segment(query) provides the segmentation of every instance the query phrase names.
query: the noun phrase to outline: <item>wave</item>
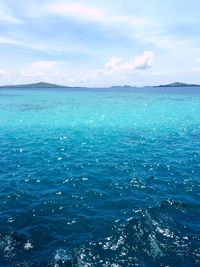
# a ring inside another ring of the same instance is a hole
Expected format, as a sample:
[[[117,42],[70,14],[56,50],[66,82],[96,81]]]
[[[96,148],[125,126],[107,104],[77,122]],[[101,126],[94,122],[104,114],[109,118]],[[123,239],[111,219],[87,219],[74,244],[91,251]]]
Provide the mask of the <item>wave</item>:
[[[184,218],[188,214],[190,209],[196,208],[182,202],[168,199],[161,202],[157,205],[151,208],[140,211],[135,217],[128,219],[126,224],[116,224],[111,227],[109,236],[103,238],[97,241],[89,241],[80,248],[73,251],[67,251],[63,249],[57,251],[54,258],[49,266],[75,266],[79,267],[86,266],[111,266],[115,267],[120,266],[198,266],[200,263],[200,251],[198,245],[200,238],[196,236],[194,230],[184,223]]]
[[[57,249],[52,257],[52,260],[46,260],[42,261],[41,259],[34,260],[34,245],[29,237],[14,232],[8,233],[0,233],[0,261],[3,267],[9,266],[22,267],[40,266],[57,267],[83,267],[96,266],[109,267],[142,266],[146,267],[157,266],[199,266],[200,262],[200,250],[198,245],[200,241],[200,236],[197,235],[198,225],[192,220],[191,213],[198,221],[198,213],[200,206],[170,199],[166,199],[154,206],[143,210],[135,210],[133,217],[129,218],[126,222],[121,222],[117,219],[112,225],[108,225],[110,234],[99,238],[95,236],[82,245],[71,250],[63,248]],[[30,261],[23,260],[30,259]]]

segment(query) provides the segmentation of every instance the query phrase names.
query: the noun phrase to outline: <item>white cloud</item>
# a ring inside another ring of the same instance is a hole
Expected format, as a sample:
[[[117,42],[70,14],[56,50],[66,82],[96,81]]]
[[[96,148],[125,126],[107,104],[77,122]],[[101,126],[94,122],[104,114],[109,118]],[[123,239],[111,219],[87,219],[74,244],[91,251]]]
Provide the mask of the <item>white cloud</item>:
[[[43,73],[41,72],[35,72],[24,70],[21,72],[21,76],[26,77],[43,77]]]
[[[114,22],[117,23],[128,24],[126,25],[137,27],[150,26],[150,21],[145,18],[134,17],[124,16],[114,16],[113,19]]]
[[[63,62],[57,61],[36,61],[31,63],[31,67],[34,69],[48,69],[52,68],[57,65],[62,64],[63,64]]]
[[[20,72],[20,74],[22,77],[31,78],[36,78],[49,77],[50,72],[51,73],[51,77],[54,77],[58,79],[67,77],[66,74],[58,72],[59,71],[53,72],[54,70],[53,68],[61,64],[64,64],[64,62],[58,61],[33,61],[29,66],[29,68],[25,69]]]
[[[200,67],[196,67],[192,68],[192,71],[195,72],[200,72]]]
[[[30,40],[28,41],[23,39],[19,40],[4,36],[0,36],[0,44],[7,44],[19,46],[28,48],[41,51],[49,51],[49,47],[46,45],[44,45],[40,43],[35,43],[35,42]]]
[[[53,77],[60,79],[66,78],[69,76],[65,73],[64,73],[56,71],[53,75]]]
[[[129,62],[120,64],[121,60],[120,58],[116,57],[111,58],[105,65],[106,69],[108,69],[116,71],[123,71],[139,69],[145,69],[150,68],[154,59],[154,53],[151,51],[144,51],[142,55],[136,56],[135,56],[133,60]]]
[[[8,73],[5,69],[0,69],[0,76],[5,76],[9,75],[9,71]]]
[[[89,5],[79,3],[54,2],[56,3],[47,4],[42,7],[41,8],[39,12],[34,12],[43,16],[45,15],[49,16],[54,15],[61,16],[67,18],[67,17],[76,19],[77,20],[93,21],[105,24],[111,26],[111,25],[120,24],[125,24],[126,26],[133,27],[141,27],[148,26],[153,23],[146,18],[134,16],[121,15],[119,12],[115,14],[113,14],[113,10],[106,10],[103,8],[96,7]]]
[[[23,23],[22,20],[19,19],[12,15],[10,9],[6,6],[5,5],[3,6],[1,2],[0,5],[1,3],[0,8],[0,24],[21,24]]]
[[[46,11],[52,13],[65,16],[75,17],[84,19],[88,20],[97,21],[103,20],[104,14],[99,10],[95,8],[88,6],[82,5],[78,3],[66,3],[62,2],[64,3],[57,3],[48,5],[48,6],[46,9]]]
[[[113,69],[118,63],[122,61],[122,59],[118,57],[114,57],[116,56],[112,57],[105,65],[105,68],[108,69]]]
[[[17,41],[13,39],[7,37],[1,36],[0,37],[0,44],[17,44]]]

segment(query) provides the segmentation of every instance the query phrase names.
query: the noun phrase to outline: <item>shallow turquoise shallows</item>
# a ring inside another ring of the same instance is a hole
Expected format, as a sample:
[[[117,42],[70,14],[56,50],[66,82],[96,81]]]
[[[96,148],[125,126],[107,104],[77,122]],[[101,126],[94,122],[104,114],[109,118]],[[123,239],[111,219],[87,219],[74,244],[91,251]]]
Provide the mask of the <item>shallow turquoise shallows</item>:
[[[75,266],[80,267],[130,267],[134,266],[155,267],[159,266],[180,267],[200,266],[200,102],[200,88],[154,89],[147,88],[135,90],[112,89],[35,90],[9,89],[0,91],[0,266],[5,267]]]

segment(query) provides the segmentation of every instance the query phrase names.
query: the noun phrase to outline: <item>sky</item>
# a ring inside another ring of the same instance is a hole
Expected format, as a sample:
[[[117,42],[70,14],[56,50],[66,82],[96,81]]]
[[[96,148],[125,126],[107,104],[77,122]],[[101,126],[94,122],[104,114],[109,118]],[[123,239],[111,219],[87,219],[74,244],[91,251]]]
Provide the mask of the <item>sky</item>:
[[[0,85],[30,83],[42,81],[71,86],[105,87],[116,85],[124,85],[139,86],[163,84],[177,81],[191,83],[200,83],[200,19],[199,15],[200,1],[196,0],[185,1],[181,0],[73,0],[0,0]]]

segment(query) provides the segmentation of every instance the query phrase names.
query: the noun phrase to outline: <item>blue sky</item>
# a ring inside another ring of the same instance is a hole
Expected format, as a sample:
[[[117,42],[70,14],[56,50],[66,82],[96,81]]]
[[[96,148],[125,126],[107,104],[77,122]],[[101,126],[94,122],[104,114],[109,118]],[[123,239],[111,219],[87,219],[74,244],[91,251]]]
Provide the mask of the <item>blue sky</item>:
[[[74,86],[106,86],[127,84],[141,86],[180,81],[192,83],[200,83],[200,19],[199,15],[200,1],[196,0],[185,1],[179,0],[147,0],[77,0],[72,1],[64,0],[0,0],[0,84],[16,84],[43,81]]]

